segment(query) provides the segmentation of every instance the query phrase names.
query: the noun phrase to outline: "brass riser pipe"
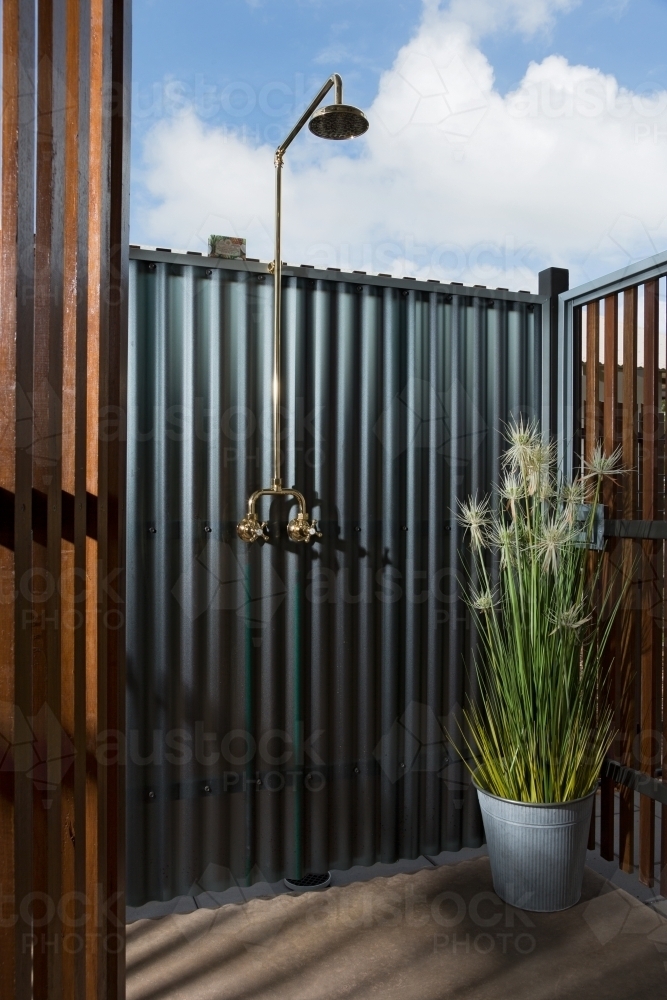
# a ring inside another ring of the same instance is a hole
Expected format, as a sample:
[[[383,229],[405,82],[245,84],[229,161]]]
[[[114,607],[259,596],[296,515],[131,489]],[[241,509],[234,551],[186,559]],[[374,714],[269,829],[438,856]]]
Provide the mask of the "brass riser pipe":
[[[270,488],[256,490],[249,499],[247,513],[237,526],[237,535],[244,541],[250,543],[269,538],[267,522],[260,522],[256,512],[256,502],[263,496],[290,496],[297,499],[300,509],[296,517],[288,522],[287,531],[291,541],[306,543],[321,536],[316,521],[309,518],[304,495],[295,489],[287,489],[282,487],[280,438],[281,434],[281,334],[282,278],[281,242],[282,170],[284,153],[303,126],[308,120],[331,88],[335,87],[335,105],[342,105],[342,80],[339,74],[333,74],[325,84],[284,141],[276,150],[274,158],[275,173],[275,235],[274,260],[270,266],[274,277],[273,370],[272,383],[273,431],[273,476]]]

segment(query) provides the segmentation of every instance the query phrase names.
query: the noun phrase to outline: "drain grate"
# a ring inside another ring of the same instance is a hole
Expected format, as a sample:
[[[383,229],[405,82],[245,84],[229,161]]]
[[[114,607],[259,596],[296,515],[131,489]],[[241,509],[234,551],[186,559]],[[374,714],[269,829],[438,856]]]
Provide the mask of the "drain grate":
[[[301,891],[324,888],[330,884],[331,880],[331,875],[328,871],[327,873],[309,873],[299,879],[285,878],[284,883],[287,888]]]

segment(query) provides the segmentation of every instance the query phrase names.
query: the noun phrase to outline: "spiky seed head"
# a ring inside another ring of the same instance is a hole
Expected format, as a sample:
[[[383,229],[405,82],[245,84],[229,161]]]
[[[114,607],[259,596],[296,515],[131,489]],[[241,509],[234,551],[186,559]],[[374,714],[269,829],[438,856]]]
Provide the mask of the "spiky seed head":
[[[582,603],[566,608],[554,613],[549,613],[549,620],[553,623],[554,627],[552,634],[560,629],[568,631],[577,631],[586,624],[592,620],[592,614],[584,615],[584,611]]]
[[[503,463],[512,469],[525,472],[535,464],[541,444],[541,438],[536,420],[525,421],[521,416],[518,421],[513,419],[509,422],[506,437],[509,445],[503,456]]]
[[[498,518],[494,523],[491,535],[491,542],[499,551],[501,568],[508,566],[512,561],[512,557],[516,540],[516,535],[514,527],[505,523]]]
[[[552,500],[556,493],[556,487],[554,482],[550,475],[547,474],[541,477],[536,491],[539,500],[546,503]]]
[[[572,481],[564,483],[560,486],[559,497],[560,501],[565,505],[572,506],[576,506],[585,502],[585,484],[579,477]]]
[[[572,527],[575,523],[579,507],[586,502],[586,482],[579,478],[577,478],[572,481],[568,482],[562,484],[558,493],[558,500],[563,508],[563,515]]]
[[[540,439],[534,448],[532,457],[526,469],[529,495],[537,495],[539,499],[544,500],[549,499],[553,492],[552,479],[552,469],[555,457],[553,444]]]
[[[607,455],[604,451],[602,445],[599,443],[595,445],[590,461],[585,461],[584,465],[588,472],[588,477],[600,479],[606,477],[614,477],[628,471],[620,467],[622,454],[622,450],[620,446],[615,449],[611,454]]]
[[[509,501],[515,501],[520,499],[525,495],[524,486],[521,480],[515,472],[509,471],[505,473],[499,488],[499,493],[502,498]]]
[[[499,488],[499,493],[502,499],[505,500],[513,518],[516,516],[516,504],[525,497],[525,484],[515,471],[506,471]]]
[[[535,544],[535,549],[543,561],[543,568],[545,572],[551,570],[556,572],[558,565],[558,560],[563,548],[574,540],[575,535],[570,524],[564,515],[554,515],[544,520],[542,525],[540,536]]]
[[[480,500],[474,497],[465,502],[458,502],[460,512],[457,518],[469,535],[472,546],[479,550],[487,544],[489,530],[492,523],[489,508],[489,501],[488,496]]]
[[[471,605],[473,609],[482,614],[486,614],[494,610],[494,602],[492,593],[488,589],[483,591],[473,593],[471,600]]]

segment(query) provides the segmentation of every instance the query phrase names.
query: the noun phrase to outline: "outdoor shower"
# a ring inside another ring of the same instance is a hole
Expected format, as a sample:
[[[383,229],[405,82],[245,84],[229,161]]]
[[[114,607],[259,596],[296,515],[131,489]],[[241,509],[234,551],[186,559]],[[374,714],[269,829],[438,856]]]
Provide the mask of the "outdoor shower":
[[[267,522],[259,522],[256,512],[256,503],[261,496],[287,495],[297,499],[300,513],[287,524],[288,537],[295,542],[307,542],[316,537],[321,537],[316,521],[309,518],[304,497],[297,489],[282,487],[280,435],[281,369],[280,363],[281,343],[281,283],[282,273],[281,250],[281,184],[284,153],[308,120],[310,132],[321,138],[340,140],[358,137],[368,130],[368,121],[361,110],[343,103],[343,86],[340,74],[332,74],[284,141],[276,150],[274,160],[276,172],[275,201],[275,244],[274,259],[269,268],[274,276],[274,330],[272,391],[273,413],[273,476],[270,488],[256,490],[249,498],[247,513],[237,526],[237,535],[244,541],[251,543],[259,539],[268,539]],[[332,87],[335,87],[334,103],[317,110],[319,104]]]

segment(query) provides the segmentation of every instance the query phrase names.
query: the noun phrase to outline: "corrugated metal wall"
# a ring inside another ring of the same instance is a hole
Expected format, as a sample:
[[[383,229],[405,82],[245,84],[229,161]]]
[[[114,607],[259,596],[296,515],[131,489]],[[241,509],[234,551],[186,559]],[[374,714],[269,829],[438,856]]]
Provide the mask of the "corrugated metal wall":
[[[511,414],[541,415],[543,299],[531,295],[288,267],[284,279],[284,482],[303,491],[324,535],[314,546],[291,544],[284,529],[293,506],[265,497],[260,514],[270,521],[271,543],[246,546],[234,534],[250,492],[271,479],[272,282],[265,265],[132,250],[128,448],[128,902],[133,905],[208,888],[405,858],[480,844],[482,828],[476,804],[442,728],[463,703],[475,641],[457,588],[462,536],[453,515],[458,497],[487,490],[498,469],[503,422]]]

